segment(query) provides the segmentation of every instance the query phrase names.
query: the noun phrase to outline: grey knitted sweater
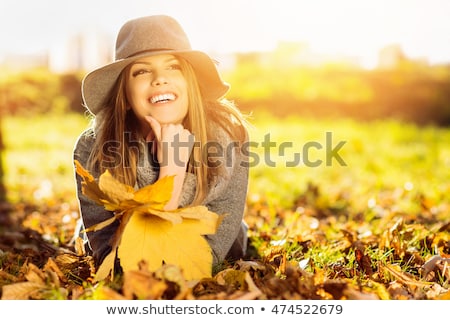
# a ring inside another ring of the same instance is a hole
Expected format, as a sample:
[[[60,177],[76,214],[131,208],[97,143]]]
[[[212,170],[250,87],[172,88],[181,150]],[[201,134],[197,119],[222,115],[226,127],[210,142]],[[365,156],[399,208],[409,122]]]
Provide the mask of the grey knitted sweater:
[[[248,159],[239,147],[231,147],[232,141],[226,131],[218,127],[217,142],[222,145],[224,154],[221,161],[225,163],[225,168],[210,184],[210,191],[203,203],[211,211],[225,215],[215,234],[205,236],[212,249],[214,264],[221,263],[233,250],[236,257],[236,248],[241,251],[240,256],[244,254],[247,242],[246,227],[243,217],[246,201],[248,182]],[[105,209],[86,197],[81,191],[81,179],[76,173],[77,193],[83,224],[86,229],[92,226],[112,217],[113,213]],[[147,142],[142,140],[138,162],[136,189],[152,184],[159,178],[159,166],[150,152]],[[94,260],[98,266],[111,251],[110,240],[118,226],[118,222],[97,231],[87,233],[87,238]],[[78,160],[85,168],[95,139],[92,129],[88,129],[80,135],[75,145],[73,156],[74,160]],[[180,200],[180,208],[189,205],[194,198],[196,186],[195,175],[187,173],[185,179]],[[98,173],[90,172],[97,179]]]

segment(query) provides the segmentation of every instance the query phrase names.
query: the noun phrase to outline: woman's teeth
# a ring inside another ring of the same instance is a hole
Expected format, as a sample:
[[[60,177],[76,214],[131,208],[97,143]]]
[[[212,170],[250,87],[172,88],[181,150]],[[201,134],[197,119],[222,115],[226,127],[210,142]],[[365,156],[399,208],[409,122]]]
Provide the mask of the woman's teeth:
[[[162,102],[171,101],[175,100],[175,95],[171,93],[166,93],[168,94],[162,94],[154,96],[151,97],[150,100],[151,103],[157,103]]]

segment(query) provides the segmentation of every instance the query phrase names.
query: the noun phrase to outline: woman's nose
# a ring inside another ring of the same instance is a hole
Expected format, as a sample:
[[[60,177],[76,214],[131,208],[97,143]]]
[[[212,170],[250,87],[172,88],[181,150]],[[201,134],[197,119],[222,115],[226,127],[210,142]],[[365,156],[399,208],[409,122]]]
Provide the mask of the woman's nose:
[[[155,86],[159,86],[163,84],[167,84],[168,82],[167,78],[164,74],[163,72],[159,72],[155,71],[153,72],[154,76],[152,80],[152,85]]]

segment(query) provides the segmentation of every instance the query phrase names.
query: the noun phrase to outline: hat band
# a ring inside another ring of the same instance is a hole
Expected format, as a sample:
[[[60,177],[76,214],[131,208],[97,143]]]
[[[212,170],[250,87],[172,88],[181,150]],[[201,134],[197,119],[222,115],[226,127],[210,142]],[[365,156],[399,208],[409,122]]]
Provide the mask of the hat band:
[[[140,55],[145,53],[149,53],[161,51],[174,51],[174,49],[159,48],[157,49],[151,49],[139,51],[132,54],[126,57],[125,59]]]

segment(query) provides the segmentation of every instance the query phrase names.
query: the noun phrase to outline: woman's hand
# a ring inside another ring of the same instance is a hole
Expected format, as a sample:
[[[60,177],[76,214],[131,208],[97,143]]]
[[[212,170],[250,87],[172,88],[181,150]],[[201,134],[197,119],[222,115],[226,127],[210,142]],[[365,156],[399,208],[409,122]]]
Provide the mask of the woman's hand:
[[[167,124],[161,125],[157,120],[150,116],[145,117],[152,129],[152,132],[146,138],[147,141],[153,141],[156,145],[157,159],[160,165],[160,171],[159,178],[174,175],[174,187],[171,200],[168,203],[165,208],[167,210],[173,210],[178,208],[179,198],[181,194],[183,184],[186,172],[186,168],[194,145],[195,138],[191,133],[180,124]]]
[[[161,125],[157,120],[150,116],[146,116],[146,119],[150,125],[154,136],[150,135],[147,137],[147,141],[152,141],[156,143],[157,159],[161,167],[183,168],[185,170],[193,147],[195,138],[191,133],[180,124],[167,124]]]

